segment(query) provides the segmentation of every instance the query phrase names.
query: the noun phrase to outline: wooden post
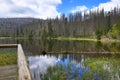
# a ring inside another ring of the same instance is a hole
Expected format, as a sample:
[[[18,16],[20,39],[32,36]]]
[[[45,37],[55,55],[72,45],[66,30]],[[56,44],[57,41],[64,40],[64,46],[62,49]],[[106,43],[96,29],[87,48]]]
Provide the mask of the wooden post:
[[[29,69],[28,68],[28,67],[25,55],[24,54],[21,44],[18,44],[18,80],[32,80]]]

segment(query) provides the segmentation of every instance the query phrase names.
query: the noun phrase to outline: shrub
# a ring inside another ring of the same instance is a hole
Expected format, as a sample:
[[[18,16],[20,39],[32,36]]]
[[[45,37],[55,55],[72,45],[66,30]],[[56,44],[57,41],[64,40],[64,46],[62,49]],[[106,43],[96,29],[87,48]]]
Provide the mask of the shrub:
[[[120,37],[120,24],[114,24],[111,29],[108,33],[108,36],[109,34],[112,38],[116,39]]]

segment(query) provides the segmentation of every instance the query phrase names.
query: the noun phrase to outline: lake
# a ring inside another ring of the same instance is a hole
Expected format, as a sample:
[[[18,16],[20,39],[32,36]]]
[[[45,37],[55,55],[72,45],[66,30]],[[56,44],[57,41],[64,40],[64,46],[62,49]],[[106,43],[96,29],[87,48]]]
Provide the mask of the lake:
[[[120,43],[112,43],[108,42],[104,43],[91,41],[66,41],[48,40],[19,40],[8,39],[4,40],[0,40],[0,44],[7,43],[5,44],[12,43],[18,43],[22,44],[26,57],[27,55],[29,67],[33,78],[35,80],[120,80],[120,53],[119,55],[120,49]],[[44,50],[47,54],[41,54]]]

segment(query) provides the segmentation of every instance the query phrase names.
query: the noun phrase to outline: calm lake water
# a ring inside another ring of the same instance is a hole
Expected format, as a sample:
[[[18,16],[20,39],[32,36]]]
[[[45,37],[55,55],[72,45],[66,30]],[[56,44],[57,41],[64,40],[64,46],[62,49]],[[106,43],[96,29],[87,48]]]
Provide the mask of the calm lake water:
[[[120,43],[112,43],[108,42],[106,43],[87,41],[65,41],[47,40],[15,40],[9,39],[11,40],[5,39],[7,40],[0,40],[0,44],[7,43],[18,43],[22,44],[23,48],[28,59],[30,69],[32,76],[34,80],[120,80],[120,54],[119,56],[120,48]],[[46,55],[42,55],[41,53],[43,50],[47,52],[47,54]],[[116,52],[114,55],[113,52]]]

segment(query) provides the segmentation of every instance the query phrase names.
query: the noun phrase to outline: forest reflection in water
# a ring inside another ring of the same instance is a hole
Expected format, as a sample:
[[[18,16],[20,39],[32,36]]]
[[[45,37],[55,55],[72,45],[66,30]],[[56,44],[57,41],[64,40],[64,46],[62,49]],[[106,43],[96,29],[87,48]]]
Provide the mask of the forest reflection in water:
[[[64,53],[68,52],[71,53],[78,53],[89,52],[87,53],[92,52],[90,53],[94,52],[93,53],[99,52],[97,53],[105,53],[116,52],[120,52],[120,43],[118,42],[119,43],[113,42],[114,43],[108,42],[104,43],[102,42],[86,41],[67,41],[51,40],[40,40],[32,39],[34,40],[23,39],[19,40],[9,39],[11,40],[7,39],[5,40],[0,40],[0,45],[1,43],[4,44],[11,44],[13,43],[22,44],[24,50],[27,56],[32,55],[40,55],[40,53],[44,50],[48,53]]]
[[[30,56],[28,58],[30,70],[31,70],[32,76],[34,80],[119,80],[120,78],[120,58],[119,60],[120,55],[118,54],[112,54],[108,55],[104,54],[96,54],[93,56],[92,56],[89,54],[83,55],[85,54],[52,54],[48,55]]]

